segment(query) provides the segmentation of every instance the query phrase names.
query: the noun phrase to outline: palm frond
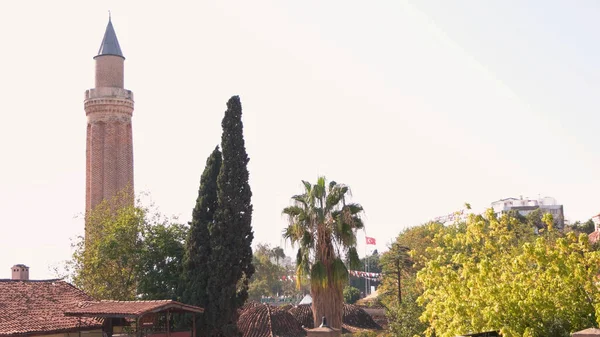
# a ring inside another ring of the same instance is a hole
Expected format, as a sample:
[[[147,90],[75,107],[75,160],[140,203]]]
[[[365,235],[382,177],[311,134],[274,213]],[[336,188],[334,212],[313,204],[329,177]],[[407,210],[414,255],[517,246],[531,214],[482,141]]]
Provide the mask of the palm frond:
[[[310,265],[310,261],[306,251],[301,246],[298,250],[296,258],[296,265],[297,289],[301,289],[302,281],[306,275],[309,275]]]
[[[363,212],[363,208],[360,204],[356,203],[351,203],[344,206],[350,211],[351,214],[355,215],[360,213]]]
[[[300,205],[307,206],[307,201],[306,203],[307,197],[308,196],[305,192],[305,194],[294,195],[291,199],[297,204]]]
[[[343,196],[340,189],[335,188],[331,190],[327,196],[326,201],[326,209],[330,210],[334,210],[336,207],[340,202]]]
[[[314,237],[311,232],[310,232],[306,230],[303,233],[301,244],[303,247],[312,248],[314,247]]]
[[[341,288],[348,282],[348,271],[344,263],[341,258],[338,257],[333,260],[331,267],[332,271],[332,282]]]
[[[297,216],[303,213],[304,211],[304,209],[298,206],[289,206],[285,208],[284,208],[282,212],[282,213],[291,217]]]
[[[310,275],[311,281],[311,285],[316,288],[326,288],[328,282],[327,271],[325,265],[320,261],[316,261],[311,269]]]
[[[324,191],[325,191],[326,183],[326,178],[323,176],[319,176],[321,177],[318,177],[316,186],[319,186]]]
[[[350,268],[353,269],[359,269],[361,266],[361,264],[359,256],[357,252],[356,247],[350,247],[347,252],[346,257],[347,260]]]
[[[323,205],[323,197],[324,199],[326,195],[326,191],[324,186],[319,183],[317,183],[317,184],[313,186],[312,195],[315,199],[319,200],[321,208]]]
[[[353,225],[355,230],[359,230],[364,228],[364,223],[361,217],[355,216],[352,221],[353,221]]]
[[[339,222],[337,226],[336,225],[337,230],[336,235],[339,239],[342,246],[350,247],[356,245],[356,236],[355,232],[351,223],[345,222]]]
[[[292,223],[286,227],[283,232],[283,237],[286,239],[290,240],[292,246],[296,243],[301,241],[304,235],[304,227],[300,224],[302,223]]]
[[[307,181],[303,180],[302,181],[302,182],[304,186],[306,193],[306,194],[310,194],[312,187],[311,183]]]

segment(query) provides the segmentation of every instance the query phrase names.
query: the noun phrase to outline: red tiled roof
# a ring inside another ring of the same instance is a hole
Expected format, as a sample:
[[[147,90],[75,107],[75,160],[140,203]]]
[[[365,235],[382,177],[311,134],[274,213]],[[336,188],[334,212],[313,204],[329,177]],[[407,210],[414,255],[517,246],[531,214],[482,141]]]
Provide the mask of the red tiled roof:
[[[101,301],[84,301],[66,310],[65,314],[70,316],[91,317],[136,317],[146,313],[164,311],[168,310],[183,312],[196,312],[200,313],[204,311],[202,308],[184,304],[176,301],[168,300],[138,301],[116,301],[105,300]]]
[[[66,282],[61,280],[26,281],[6,280],[0,280],[0,336],[21,335],[39,333],[45,334],[81,330],[90,330],[99,328],[103,325],[98,319],[70,317],[64,315],[64,311],[79,302],[93,300],[90,296]]]
[[[255,304],[247,307],[240,315],[237,325],[243,337],[272,337],[276,336],[283,337],[303,337],[307,334],[298,321],[288,312],[278,307],[271,306],[268,304]]]

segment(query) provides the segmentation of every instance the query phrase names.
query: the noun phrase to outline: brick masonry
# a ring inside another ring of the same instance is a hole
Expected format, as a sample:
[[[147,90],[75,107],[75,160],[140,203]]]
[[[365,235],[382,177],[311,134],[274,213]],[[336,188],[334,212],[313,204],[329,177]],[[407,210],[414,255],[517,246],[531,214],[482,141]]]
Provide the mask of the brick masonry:
[[[96,63],[96,87],[86,91],[84,105],[87,118],[86,173],[86,213],[91,210],[105,199],[110,199],[118,193],[126,189],[132,193],[131,201],[133,202],[133,149],[131,119],[134,108],[133,93],[123,88],[123,70],[124,58],[112,55],[100,55],[95,57]]]

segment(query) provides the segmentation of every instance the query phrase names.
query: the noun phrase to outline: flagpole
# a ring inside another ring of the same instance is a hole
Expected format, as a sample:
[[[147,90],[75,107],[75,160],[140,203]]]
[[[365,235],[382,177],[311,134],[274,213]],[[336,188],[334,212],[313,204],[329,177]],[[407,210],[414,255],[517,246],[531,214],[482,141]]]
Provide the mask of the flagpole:
[[[368,289],[369,295],[371,290],[370,284],[370,282],[371,284],[369,275],[370,263],[370,254],[367,259],[367,280]]]
[[[371,244],[372,245],[376,245],[376,241],[375,238],[367,237],[366,234],[366,230],[365,232],[365,295],[366,297],[370,290],[371,277],[369,273],[370,256],[367,255],[367,246]],[[374,250],[370,251],[373,252]]]
[[[365,274],[367,271],[367,247],[366,230],[365,233],[365,261],[364,268]],[[365,292],[364,294],[366,298],[367,296],[367,280],[368,279],[364,278],[365,286]]]

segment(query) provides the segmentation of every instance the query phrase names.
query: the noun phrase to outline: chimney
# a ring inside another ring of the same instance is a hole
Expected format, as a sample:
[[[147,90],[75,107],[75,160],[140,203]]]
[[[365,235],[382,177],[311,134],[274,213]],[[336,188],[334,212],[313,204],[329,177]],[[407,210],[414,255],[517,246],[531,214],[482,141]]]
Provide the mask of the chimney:
[[[11,268],[12,272],[12,280],[17,280],[28,281],[29,279],[29,267],[28,267],[23,264],[16,264]]]

